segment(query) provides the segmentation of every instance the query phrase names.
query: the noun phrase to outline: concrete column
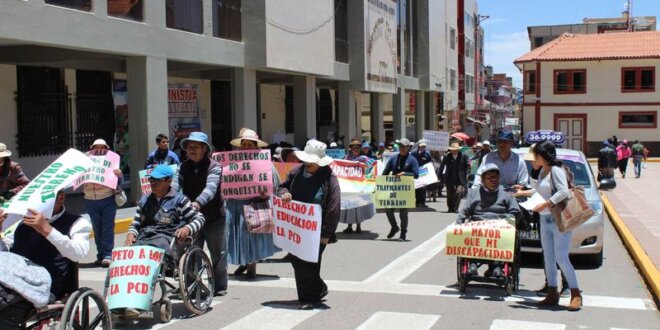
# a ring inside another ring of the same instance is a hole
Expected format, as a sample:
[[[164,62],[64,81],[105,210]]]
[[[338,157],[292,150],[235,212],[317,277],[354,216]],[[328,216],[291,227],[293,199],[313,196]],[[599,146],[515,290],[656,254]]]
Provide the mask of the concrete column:
[[[405,110],[405,106],[408,101],[405,96],[405,88],[399,88],[397,93],[393,95],[393,130],[394,140],[398,139],[403,138],[406,133]],[[408,139],[413,138],[411,137],[407,137]]]
[[[232,83],[233,103],[232,116],[233,122],[232,129],[233,133],[232,136],[237,136],[241,128],[246,127],[255,130],[257,129],[257,92],[256,71],[252,69],[237,68],[232,71],[233,76]]]
[[[309,138],[316,138],[317,133],[316,130],[317,123],[316,112],[316,81],[314,76],[293,76],[293,83],[294,109],[294,144],[299,147],[303,147]]]
[[[338,108],[338,125],[339,137],[344,136],[344,143],[347,144],[353,136],[354,137],[359,136],[358,132],[359,128],[358,119],[358,105],[355,91],[350,89],[350,82],[340,82],[339,84]]]
[[[94,14],[95,15],[101,17],[107,16],[108,15],[107,8],[107,4],[108,0],[93,0],[92,3],[92,10]]]
[[[128,106],[130,155],[131,181],[131,200],[136,201],[141,196],[140,183],[138,177],[138,171],[142,169],[149,150],[154,147],[154,139],[158,133],[168,134],[168,107],[167,84],[167,59],[160,57],[150,56],[146,57],[127,57]]]
[[[427,116],[426,111],[426,92],[422,91],[417,91],[416,97],[415,126],[415,139],[416,141],[421,139],[423,135],[423,130],[427,129],[427,125],[426,120]]]
[[[166,1],[143,1],[144,19],[145,24],[161,28],[166,28]]]
[[[384,95],[380,93],[374,93],[370,93],[371,107],[371,138],[376,140],[376,142],[385,142],[384,117]]]
[[[202,15],[203,21],[203,35],[208,36],[213,36],[213,9],[214,11],[213,5],[217,2],[213,1],[203,1],[203,11]]]
[[[436,101],[435,94],[438,92],[426,92],[426,115],[427,113],[426,121],[426,125],[427,129],[432,130],[438,130],[438,119],[436,115]]]

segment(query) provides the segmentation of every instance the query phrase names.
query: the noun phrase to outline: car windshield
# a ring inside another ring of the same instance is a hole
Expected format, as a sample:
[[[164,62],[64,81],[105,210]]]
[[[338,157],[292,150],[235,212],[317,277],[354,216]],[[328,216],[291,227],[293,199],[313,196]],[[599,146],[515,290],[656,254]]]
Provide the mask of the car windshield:
[[[573,173],[574,177],[575,184],[581,186],[591,186],[589,178],[589,171],[585,164],[571,160],[564,159],[563,160],[561,156],[559,157],[563,164],[570,168]],[[531,173],[531,162],[526,161],[528,172]]]

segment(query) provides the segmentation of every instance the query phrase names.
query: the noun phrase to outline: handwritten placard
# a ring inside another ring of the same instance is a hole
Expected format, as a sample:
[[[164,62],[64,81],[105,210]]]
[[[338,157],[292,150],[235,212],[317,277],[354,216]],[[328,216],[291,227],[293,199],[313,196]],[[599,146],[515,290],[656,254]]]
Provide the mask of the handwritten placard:
[[[514,257],[515,227],[506,220],[484,220],[470,222],[463,224],[455,224],[451,225],[447,228],[446,245],[446,255],[451,256],[458,256],[468,258],[512,262]]]
[[[108,309],[125,308],[134,308],[142,310],[150,310],[153,296],[154,280],[164,256],[164,250],[159,248],[148,246],[133,246],[129,247],[121,247],[113,249],[111,262],[108,272],[109,282],[107,299]]]
[[[237,150],[239,151],[219,152],[215,153],[211,156],[222,165],[221,188],[221,192],[224,199],[247,199],[253,197],[260,196],[263,191],[271,195],[273,191],[272,174],[272,163],[270,157],[270,150]]]
[[[118,169],[120,164],[120,156],[112,151],[107,151],[102,154],[91,154],[89,156],[93,163],[92,167],[77,179],[74,181],[73,188],[76,189],[85,183],[94,183],[102,185],[115,190],[117,187],[118,177],[115,175],[113,170]]]
[[[411,176],[396,176],[389,175],[385,176],[377,176],[376,179],[375,202],[376,208],[416,208],[415,199],[414,178]]]
[[[280,197],[274,197],[273,202],[273,206],[275,230],[273,237],[274,244],[284,250],[289,252],[303,260],[314,263],[318,262],[319,246],[320,242],[321,222],[322,210],[320,205],[291,201],[285,204]]]
[[[447,150],[449,141],[449,133],[444,131],[437,131],[423,130],[423,138],[427,143],[427,148],[430,150],[434,150],[443,151]]]
[[[334,159],[344,159],[346,155],[346,150],[344,149],[327,149],[326,151],[326,155]]]

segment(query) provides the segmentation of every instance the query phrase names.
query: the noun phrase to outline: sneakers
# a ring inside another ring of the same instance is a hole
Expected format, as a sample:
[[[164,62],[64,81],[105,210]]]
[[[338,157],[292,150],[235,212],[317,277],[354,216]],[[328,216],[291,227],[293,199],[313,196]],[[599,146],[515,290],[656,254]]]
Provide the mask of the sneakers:
[[[101,267],[106,268],[108,268],[110,266],[111,262],[111,260],[109,259],[103,259],[101,262]]]
[[[397,232],[398,233],[400,230],[400,228],[398,227],[393,227],[388,234],[387,237],[389,239],[393,238]]]
[[[476,263],[470,263],[469,266],[468,274],[471,276],[478,276],[478,268]]]

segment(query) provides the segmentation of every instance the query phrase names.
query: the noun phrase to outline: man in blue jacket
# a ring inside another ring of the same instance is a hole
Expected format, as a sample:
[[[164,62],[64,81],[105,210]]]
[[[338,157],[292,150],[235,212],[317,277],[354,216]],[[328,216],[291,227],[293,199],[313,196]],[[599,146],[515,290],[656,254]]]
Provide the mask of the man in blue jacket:
[[[407,138],[403,138],[397,141],[399,148],[399,153],[397,156],[391,157],[386,165],[382,175],[411,176],[418,179],[419,173],[419,168],[417,160],[409,153],[410,148],[412,144]],[[402,207],[399,211],[401,222],[401,229],[397,225],[394,213],[395,209],[387,209],[386,214],[391,226],[391,229],[387,236],[388,239],[393,237],[397,232],[401,231],[400,240],[406,240],[407,229],[408,225],[408,209]]]
[[[158,134],[156,138],[157,149],[153,151],[149,154],[147,159],[145,163],[145,169],[149,169],[154,167],[160,164],[171,165],[179,165],[180,161],[177,155],[173,151],[169,150],[169,140],[167,136],[163,134]]]

